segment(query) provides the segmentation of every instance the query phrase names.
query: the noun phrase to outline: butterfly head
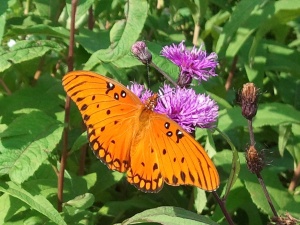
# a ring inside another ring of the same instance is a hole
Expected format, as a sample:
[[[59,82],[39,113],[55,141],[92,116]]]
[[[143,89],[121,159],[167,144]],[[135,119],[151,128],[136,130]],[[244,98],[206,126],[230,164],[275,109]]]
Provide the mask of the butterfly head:
[[[149,110],[154,111],[154,110],[157,105],[158,94],[156,93],[154,94],[147,99],[145,103],[145,107]]]

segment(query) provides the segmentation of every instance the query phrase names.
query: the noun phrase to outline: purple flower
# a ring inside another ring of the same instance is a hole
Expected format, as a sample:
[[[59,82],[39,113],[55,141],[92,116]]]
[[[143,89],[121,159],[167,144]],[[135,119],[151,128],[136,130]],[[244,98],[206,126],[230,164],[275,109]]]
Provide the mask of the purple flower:
[[[154,111],[161,114],[165,114],[184,128],[187,132],[191,133],[196,127],[205,128],[213,128],[218,116],[218,106],[215,101],[211,99],[203,94],[196,94],[193,89],[179,88],[172,88],[168,85],[164,85],[164,87],[160,89],[159,93],[159,97]],[[152,91],[146,90],[144,86],[134,83],[128,88],[135,93],[141,100],[144,104],[152,95]]]
[[[197,79],[200,83],[202,80],[207,81],[209,77],[213,76],[217,76],[215,69],[218,64],[217,59],[217,53],[212,53],[207,55],[206,51],[202,51],[202,44],[198,50],[195,46],[191,50],[187,50],[183,40],[179,45],[165,46],[161,52],[162,55],[167,58],[175,64],[180,67],[180,75],[178,81],[179,86],[188,86],[191,82],[192,78]]]
[[[138,84],[134,82],[132,82],[131,85],[127,86],[128,90],[129,89],[140,98],[140,100],[144,103],[146,102],[148,98],[149,98],[154,94],[148,89],[146,89],[144,85]]]
[[[160,89],[158,103],[155,111],[162,114],[167,114],[169,118],[175,121],[180,125],[187,131],[191,133],[196,127],[205,128],[213,128],[218,116],[218,106],[214,100],[204,94],[196,94],[193,89],[179,88],[172,88],[168,85],[164,85],[164,87]]]

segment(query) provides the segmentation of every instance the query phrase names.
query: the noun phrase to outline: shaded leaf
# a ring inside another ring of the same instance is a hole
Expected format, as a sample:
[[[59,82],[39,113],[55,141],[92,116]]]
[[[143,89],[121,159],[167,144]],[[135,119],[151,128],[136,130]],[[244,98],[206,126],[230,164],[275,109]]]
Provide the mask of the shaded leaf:
[[[40,111],[34,111],[26,115],[21,116],[14,120],[0,136],[0,148],[2,152],[0,156],[0,174],[9,174],[11,180],[18,183],[22,183],[34,174],[34,173],[53,150],[56,147],[60,140],[63,128],[62,124]]]
[[[166,225],[177,225],[187,224],[191,225],[210,224],[216,225],[218,223],[216,223],[208,218],[189,211],[185,210],[181,208],[173,207],[157,207],[159,208],[151,209],[147,210],[141,213],[139,213],[123,222],[122,225],[133,224],[139,222],[154,222]]]
[[[65,225],[66,224],[59,213],[57,211],[49,201],[45,198],[37,193],[30,193],[24,190],[24,189],[17,185],[12,182],[7,182],[9,183],[0,183],[0,191],[4,193],[6,193],[14,197],[19,199],[30,206],[30,207],[44,215],[57,224]]]

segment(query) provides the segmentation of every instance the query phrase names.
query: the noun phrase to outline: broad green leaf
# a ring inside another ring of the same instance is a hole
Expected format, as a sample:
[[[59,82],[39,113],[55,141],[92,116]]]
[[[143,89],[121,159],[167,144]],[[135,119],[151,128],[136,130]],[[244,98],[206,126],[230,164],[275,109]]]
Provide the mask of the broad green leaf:
[[[8,8],[8,2],[6,1],[2,2],[1,1],[0,14],[0,43],[2,43],[2,39],[4,34],[6,22],[6,11]]]
[[[153,63],[168,75],[172,79],[175,81],[179,75],[179,67],[165,58],[161,56],[160,52],[162,51],[163,47],[164,46],[155,43],[147,42],[147,46],[152,55],[152,59]]]
[[[101,208],[98,213],[102,215],[113,217],[117,216],[121,213],[119,212],[124,212],[131,209],[131,208],[144,209],[150,208],[159,206],[157,202],[153,201],[145,196],[135,196],[133,197],[123,201],[110,201],[104,204]]]
[[[35,5],[38,12],[41,17],[47,18],[54,22],[56,22],[57,19],[59,15],[56,14],[59,12],[58,8],[59,10],[61,2],[60,0],[50,0],[52,1],[44,0],[34,0],[33,2]]]
[[[218,224],[208,218],[186,210],[181,208],[173,207],[157,207],[159,208],[151,209],[147,210],[141,213],[139,213],[123,222],[122,225],[132,224],[144,222],[153,222],[162,224],[167,225],[180,225],[184,224],[195,225],[200,225],[209,224],[216,225]]]
[[[95,160],[91,167],[90,172],[96,174],[96,176],[94,175],[90,177],[86,177],[83,179],[86,179],[88,184],[90,184],[97,183],[91,187],[91,191],[90,192],[94,194],[96,196],[101,195],[98,197],[105,197],[102,193],[110,187],[114,185],[118,182],[123,178],[124,178],[124,173],[121,173],[117,171],[112,171],[108,169],[106,165],[99,161],[95,156]]]
[[[287,149],[293,157],[294,161],[295,161],[295,165],[298,165],[300,162],[300,125],[298,124],[292,124],[292,135],[290,135],[290,139],[286,147]]]
[[[300,11],[300,2],[296,0],[289,0],[287,5],[286,1],[280,0],[282,1],[268,1],[263,8],[263,12],[266,16],[261,20],[259,24],[259,28],[257,32],[252,46],[249,52],[249,57],[250,61],[256,54],[256,51],[257,47],[261,41],[261,40],[266,33],[269,32],[272,27],[277,26],[279,25],[277,24],[283,24],[288,22],[294,19],[299,17]],[[269,16],[272,15],[271,17]]]
[[[126,20],[126,24],[124,28],[123,32],[119,40],[115,43],[111,43],[111,46],[106,49],[99,50],[93,54],[85,65],[84,69],[89,70],[93,68],[93,67],[100,62],[112,62],[122,57],[130,51],[131,47],[138,38],[141,32],[147,17],[148,5],[147,0],[129,0],[127,5],[124,7],[128,7],[128,14]]]
[[[256,117],[254,119],[253,126],[257,128],[264,126],[277,126],[283,124],[296,123],[300,123],[300,112],[292,107],[288,105],[280,103],[268,103],[264,104],[259,104],[259,105]],[[237,127],[243,126],[247,126],[247,120],[242,116],[240,107],[236,107],[231,109],[225,110],[221,110],[219,118],[218,128],[223,131],[229,129],[233,129]]]
[[[6,51],[0,50],[0,72],[2,72],[9,68],[15,64],[21,63],[25,61],[28,61],[42,56],[45,54],[50,51],[55,51],[59,52],[62,50],[62,46],[61,46],[54,41],[46,40],[40,40],[38,41],[22,41],[18,42],[8,51]]]
[[[59,26],[61,27],[56,27],[45,24],[35,24],[37,25],[25,26],[14,25],[11,27],[13,28],[8,31],[7,35],[15,36],[16,35],[25,35],[29,34],[44,35],[48,36],[61,38],[69,40],[69,32],[66,28]],[[59,46],[58,46],[54,48],[61,47]]]
[[[75,28],[78,28],[86,23],[88,15],[89,8],[91,7],[94,2],[94,0],[79,0],[81,1],[77,1],[76,11],[75,20]],[[72,0],[67,0],[66,3],[66,7],[69,17],[67,21],[67,29],[70,29],[71,17]]]
[[[205,191],[199,188],[194,188],[194,194],[195,198],[194,202],[194,206],[198,214],[202,214],[201,213],[205,208],[207,203],[207,199]]]
[[[270,196],[276,211],[278,212],[282,209],[281,213],[285,213],[287,211],[296,217],[300,217],[300,213],[297,207],[298,204],[295,200],[295,196],[285,190],[287,189],[282,186],[276,171],[267,169],[262,172],[262,176],[265,184],[266,184],[267,190]],[[259,208],[265,213],[273,217],[273,212],[272,212],[262,188],[255,175],[251,176],[248,176],[247,180],[245,180],[245,185],[251,196],[252,200],[257,206]]]
[[[0,156],[0,174],[9,174],[11,180],[18,183],[22,183],[35,173],[35,172],[48,157],[48,156],[55,148],[60,141],[63,128],[62,124],[40,111],[34,111],[26,115],[21,116],[14,120],[1,135],[0,146],[2,153]]]
[[[12,120],[21,115],[26,114],[30,112],[39,110],[45,112],[50,115],[58,114],[62,112],[61,107],[64,103],[64,99],[60,98],[59,95],[64,93],[62,89],[61,82],[49,76],[42,76],[39,80],[35,87],[27,87],[20,90],[5,98],[0,98],[1,117],[0,118],[1,123],[9,124]],[[8,76],[13,76],[10,78],[14,79],[13,74],[8,74]]]
[[[27,205],[18,199],[13,197],[10,195],[6,193],[2,193],[0,197],[0,203],[1,201],[0,210],[0,224],[5,224],[5,222],[10,220],[10,218],[19,213],[24,211],[29,207],[26,207]]]
[[[222,58],[225,54],[225,52],[227,48],[228,47],[235,36],[236,31],[241,27],[243,27],[243,24],[248,20],[252,13],[252,12],[257,10],[257,8],[260,8],[262,3],[260,0],[254,0],[250,1],[246,0],[242,0],[244,1],[239,2],[231,16],[230,21],[225,24],[223,31],[218,40],[216,48],[216,51]]]
[[[41,195],[32,192],[30,193],[26,191],[21,187],[12,182],[4,183],[0,182],[0,191],[16,198],[22,201],[30,206],[30,207],[44,215],[57,224],[65,225],[66,224],[59,213],[57,211],[49,201]]]
[[[103,49],[108,47],[110,43],[109,38],[109,32],[107,31],[100,31],[94,30],[92,31],[84,28],[80,28],[82,29],[79,29],[79,34],[75,36],[75,40],[89,53],[92,54],[100,49]]]
[[[94,202],[95,199],[93,195],[89,193],[85,193],[85,194],[78,196],[73,199],[66,202],[65,205],[71,206],[78,209],[86,209],[92,206]]]
[[[266,65],[267,59],[267,51],[264,46],[265,45],[259,45],[257,50],[256,55],[253,56],[251,62],[250,61],[248,57],[248,52],[248,48],[243,48],[244,52],[243,52],[245,56],[247,53],[247,58],[245,58],[245,68],[247,75],[249,81],[255,83],[258,88],[262,88],[263,86],[264,73]]]
[[[68,153],[70,154],[78,150],[84,145],[88,143],[87,135],[85,131],[84,133],[83,133],[77,138],[72,147],[70,152]]]
[[[266,49],[268,49],[267,58],[266,68],[264,68],[268,71],[284,71],[292,73],[295,77],[296,75],[299,80],[300,76],[300,67],[299,63],[297,59],[300,57],[300,53],[294,49],[290,48],[290,47],[279,44],[272,41],[266,41],[265,44]]]

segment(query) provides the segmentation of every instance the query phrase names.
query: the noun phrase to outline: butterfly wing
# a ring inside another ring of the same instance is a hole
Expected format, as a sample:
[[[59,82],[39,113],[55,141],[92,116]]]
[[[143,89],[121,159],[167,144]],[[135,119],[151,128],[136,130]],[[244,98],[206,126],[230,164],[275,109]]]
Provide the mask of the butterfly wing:
[[[201,145],[178,124],[164,115],[153,112],[150,116],[149,121],[149,131],[144,135],[149,137],[138,145],[135,151],[137,153],[131,156],[132,163],[130,168],[127,173],[128,181],[140,189],[147,192],[158,192],[162,187],[164,182],[170,185],[176,186],[179,185],[191,185],[196,186],[207,191],[213,191],[217,189],[220,183],[218,173],[213,163]]]
[[[108,78],[89,71],[74,71],[65,75],[63,79],[63,85],[67,93],[76,104],[80,111],[84,122],[87,127],[88,136],[90,144],[96,156],[111,169],[123,172],[129,168],[130,164],[130,152],[132,141],[136,131],[135,125],[138,124],[138,116],[143,105],[137,96],[136,96],[124,86]]]

